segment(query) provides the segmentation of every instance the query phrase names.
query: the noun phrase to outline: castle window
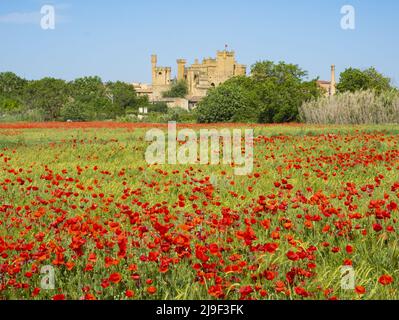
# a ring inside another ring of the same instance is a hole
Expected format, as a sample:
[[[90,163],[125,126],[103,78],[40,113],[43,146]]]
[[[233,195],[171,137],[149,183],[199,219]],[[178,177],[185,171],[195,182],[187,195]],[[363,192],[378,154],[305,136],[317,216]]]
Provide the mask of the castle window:
[[[157,73],[160,75],[162,75],[162,72]]]
[[[215,87],[215,83],[211,83],[211,86],[214,87]]]

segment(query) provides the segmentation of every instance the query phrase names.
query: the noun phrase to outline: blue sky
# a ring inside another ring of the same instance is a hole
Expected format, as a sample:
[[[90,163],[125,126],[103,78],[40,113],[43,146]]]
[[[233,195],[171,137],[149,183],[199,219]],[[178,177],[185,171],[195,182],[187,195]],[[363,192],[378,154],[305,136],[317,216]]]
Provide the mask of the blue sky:
[[[176,73],[176,58],[185,58],[191,63],[197,58],[211,57],[226,44],[236,52],[238,61],[249,66],[259,60],[284,61],[297,64],[309,72],[311,78],[318,76],[322,79],[329,79],[330,64],[336,64],[338,73],[351,66],[361,68],[373,66],[393,79],[395,85],[399,86],[399,0],[205,0],[201,1],[181,0],[111,0],[58,0],[54,1],[28,0],[0,0],[0,71],[12,71],[29,79],[35,79],[47,76],[62,78],[68,80],[87,75],[98,75],[105,80],[121,80],[129,82],[150,82],[150,54],[157,53],[160,65],[171,66]],[[42,30],[40,26],[40,9],[43,4],[53,4],[56,10],[56,30]],[[342,5],[352,5],[356,11],[356,30],[344,30],[340,27]]]

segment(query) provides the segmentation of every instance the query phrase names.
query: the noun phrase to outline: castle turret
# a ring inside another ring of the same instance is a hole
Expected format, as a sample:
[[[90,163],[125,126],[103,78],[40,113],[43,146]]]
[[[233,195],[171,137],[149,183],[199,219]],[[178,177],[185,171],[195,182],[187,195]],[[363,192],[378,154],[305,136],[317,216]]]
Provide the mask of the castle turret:
[[[177,80],[179,81],[184,80],[185,68],[186,60],[182,59],[178,59],[177,62],[177,68],[178,66],[177,75]]]
[[[164,92],[170,89],[171,79],[171,68],[169,67],[162,67],[157,65],[157,55],[152,55],[151,57],[152,71],[152,82],[153,98],[155,99],[161,96],[163,92]]]
[[[154,85],[156,79],[156,75],[157,61],[157,55],[153,55],[151,56],[152,72],[152,82]]]

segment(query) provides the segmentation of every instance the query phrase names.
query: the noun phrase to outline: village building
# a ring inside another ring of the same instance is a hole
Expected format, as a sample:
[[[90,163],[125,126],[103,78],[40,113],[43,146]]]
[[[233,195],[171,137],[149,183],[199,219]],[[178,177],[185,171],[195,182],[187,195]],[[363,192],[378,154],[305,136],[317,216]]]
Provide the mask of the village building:
[[[334,96],[336,93],[336,89],[335,70],[335,65],[332,65],[331,68],[331,79],[330,81],[326,81],[322,80],[317,81],[317,83],[319,86],[319,87],[323,89],[325,93],[325,96]]]

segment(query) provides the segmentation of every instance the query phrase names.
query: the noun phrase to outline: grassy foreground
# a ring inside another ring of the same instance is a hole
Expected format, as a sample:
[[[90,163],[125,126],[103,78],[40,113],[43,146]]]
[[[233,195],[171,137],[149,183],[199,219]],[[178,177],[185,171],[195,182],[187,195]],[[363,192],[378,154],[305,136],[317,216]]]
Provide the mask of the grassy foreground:
[[[231,166],[171,165],[147,166],[143,156],[148,145],[144,140],[145,132],[153,126],[127,125],[73,125],[56,126],[2,125],[0,131],[0,299],[293,299],[398,299],[399,259],[398,234],[399,174],[399,128],[395,126],[354,126],[333,127],[292,125],[280,126],[255,126],[254,173],[246,177],[234,176]],[[341,274],[342,266],[352,266],[355,277],[355,285],[345,289],[342,285],[347,276]],[[55,289],[49,289],[42,285],[47,276],[45,265],[54,269]]]

